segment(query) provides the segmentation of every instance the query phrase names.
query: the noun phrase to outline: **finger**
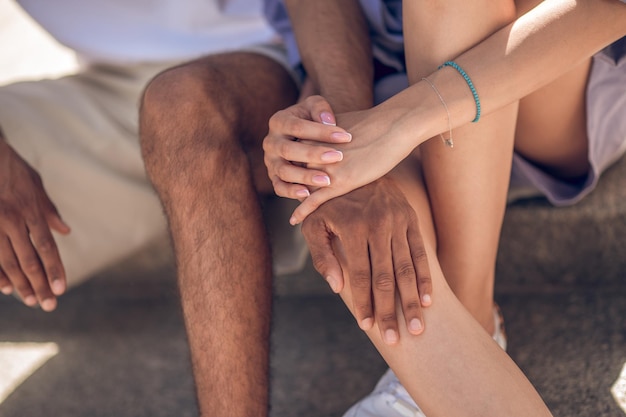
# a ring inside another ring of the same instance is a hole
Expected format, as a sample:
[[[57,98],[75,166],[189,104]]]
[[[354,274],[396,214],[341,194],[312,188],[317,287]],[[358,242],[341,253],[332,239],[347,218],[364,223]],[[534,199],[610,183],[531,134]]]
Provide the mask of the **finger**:
[[[344,286],[344,282],[342,269],[333,249],[332,242],[333,236],[329,234],[325,225],[322,221],[312,220],[303,224],[302,228],[302,232],[307,242],[315,269],[322,275],[329,285],[334,293],[338,293],[342,291]]]
[[[317,142],[308,141],[305,143],[298,141],[290,140],[283,137],[267,136],[263,142],[263,149],[270,162],[278,157],[287,161],[321,165],[339,162],[343,159],[343,153],[327,146],[318,145]]]
[[[34,291],[25,275],[23,273],[9,240],[5,235],[0,238],[0,266],[4,274],[11,283],[12,288],[14,289],[26,305],[32,307],[37,304],[37,300],[35,296]]]
[[[414,267],[416,271],[419,296],[423,307],[429,307],[432,303],[432,280],[425,247],[419,226],[417,218],[413,219],[415,220],[410,221],[407,233],[407,238]]]
[[[0,269],[0,292],[1,292],[6,295],[10,295],[13,291],[13,286],[8,278],[2,269]]]
[[[306,103],[309,107],[312,118],[312,120],[318,121],[326,125],[336,126],[336,121],[333,110],[328,102],[323,97],[318,95],[309,96]]]
[[[38,222],[33,224],[28,224],[32,243],[35,249],[43,267],[48,281],[49,287],[52,291],[54,295],[59,295],[63,294],[66,288],[66,275],[56,243],[52,234],[46,223],[42,222]]]
[[[58,213],[51,213],[46,216],[48,225],[50,229],[54,230],[63,235],[66,235],[70,233],[71,229],[60,216]]]
[[[383,225],[380,233],[376,233],[371,239],[369,243],[369,254],[372,272],[372,291],[375,309],[374,314],[383,340],[386,344],[393,345],[397,343],[399,339],[398,325],[395,304],[395,289],[396,289],[392,257],[392,251],[390,238],[387,234]]]
[[[295,225],[302,222],[321,205],[327,201],[340,195],[333,188],[324,187],[314,192],[301,203],[294,211],[290,219],[290,224]]]
[[[322,187],[330,185],[330,177],[323,171],[302,167],[288,163],[281,162],[274,165],[271,172],[275,173],[279,179],[285,182],[318,187]]]
[[[344,143],[349,142],[352,138],[350,134],[340,127],[328,125],[300,117],[288,109],[276,113],[269,119],[269,132],[266,138],[271,141],[297,138],[319,142],[332,143]]]
[[[396,283],[400,297],[402,309],[408,331],[412,334],[417,335],[423,332],[424,328],[424,323],[418,289],[416,271],[406,235],[406,228],[395,231],[392,241],[393,265]]]
[[[367,330],[371,329],[374,323],[373,307],[372,302],[372,279],[369,254],[368,249],[367,242],[363,239],[347,237],[342,240],[343,247],[346,258],[346,266],[351,288],[353,308],[355,317],[359,326],[363,330]],[[356,230],[354,230],[354,236],[363,236]]]
[[[278,148],[274,150],[269,149],[274,144],[270,141],[267,152],[271,154],[276,154],[283,159],[292,162],[299,162],[309,164],[323,165],[335,163],[343,160],[343,153],[330,147],[319,145],[308,141],[305,143],[298,141],[283,140],[275,144]]]
[[[56,306],[56,300],[44,271],[42,263],[33,245],[29,235],[28,230],[25,228],[17,228],[9,237],[14,251],[21,269],[28,280],[32,288],[39,303],[44,311],[52,311]],[[35,220],[30,220],[30,224],[35,223]],[[40,223],[45,225],[43,218]]]
[[[295,184],[287,183],[281,180],[276,176],[272,176],[271,180],[274,191],[277,196],[298,200],[302,201],[302,200],[310,195],[310,192],[307,187],[299,184]]]

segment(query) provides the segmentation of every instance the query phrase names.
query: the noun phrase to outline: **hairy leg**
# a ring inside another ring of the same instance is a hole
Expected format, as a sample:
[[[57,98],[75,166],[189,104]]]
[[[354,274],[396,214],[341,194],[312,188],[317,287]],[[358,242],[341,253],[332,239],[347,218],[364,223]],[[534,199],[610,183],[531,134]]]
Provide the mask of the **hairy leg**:
[[[420,148],[423,159],[423,168],[437,233],[437,252],[445,277],[457,297],[490,334],[494,329],[492,311],[495,262],[509,179],[517,106],[517,102],[480,119],[478,123],[464,126],[453,131],[454,149],[446,148],[438,138],[424,143]],[[458,55],[515,18],[515,6],[511,0],[494,1],[404,1],[405,43],[409,80],[414,83],[436,70],[442,63]],[[460,74],[455,81],[470,92]],[[449,67],[444,71],[455,71]]]
[[[394,347],[383,342],[379,329],[375,327],[366,332],[369,337],[411,395],[429,417],[447,416],[514,417],[546,417],[551,415],[539,396],[526,378],[504,351],[488,336],[454,295],[447,284],[439,264],[435,250],[436,238],[428,200],[415,160],[408,160],[396,168],[390,175],[397,183],[416,212],[428,256],[433,286],[433,304],[424,311],[426,330],[419,336],[410,335],[405,324],[399,323],[400,340]],[[352,307],[350,279],[346,279],[346,285],[341,295],[348,308]],[[340,247],[336,247],[342,265],[347,265]],[[400,321],[404,320],[397,302],[397,316]]]
[[[297,88],[285,69],[267,57],[249,53],[234,53],[208,57],[167,71],[156,77],[146,89],[141,110],[141,133],[142,149],[148,173],[160,196],[168,219],[177,262],[178,279],[191,353],[201,415],[249,417],[268,415],[268,375],[271,302],[271,266],[268,242],[256,190],[270,190],[271,184],[262,170],[261,145],[269,117],[276,111],[292,104],[297,97]]]

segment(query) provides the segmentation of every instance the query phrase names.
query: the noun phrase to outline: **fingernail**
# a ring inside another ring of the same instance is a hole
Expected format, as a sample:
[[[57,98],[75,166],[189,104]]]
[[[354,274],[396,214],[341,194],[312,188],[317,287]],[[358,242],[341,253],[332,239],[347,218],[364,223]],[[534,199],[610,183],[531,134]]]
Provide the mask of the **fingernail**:
[[[37,304],[37,301],[35,296],[33,295],[28,295],[30,296],[26,296],[23,300],[24,304],[31,307]]]
[[[303,189],[296,191],[296,196],[302,198],[308,197],[310,194],[310,192],[306,189]]]
[[[46,299],[41,302],[41,309],[47,312],[53,311],[56,307],[56,301],[55,299],[49,298],[50,299]]]
[[[60,295],[64,292],[65,288],[65,286],[61,280],[54,280],[51,285],[52,290],[55,295]]]
[[[320,114],[320,118],[323,124],[335,126],[336,124],[336,122],[333,115],[331,113],[327,112],[323,112]]]
[[[298,222],[296,217],[294,216],[292,216],[289,221],[289,223],[293,226],[297,225]]]
[[[398,341],[398,337],[396,332],[392,329],[387,329],[384,333],[385,342],[388,344],[394,344]]]
[[[421,320],[415,318],[411,320],[409,324],[409,328],[412,333],[417,333],[421,332],[422,328],[422,324]]]
[[[422,304],[425,306],[429,306],[431,304],[432,300],[430,295],[428,294],[427,294],[422,297]]]
[[[337,293],[338,291],[338,284],[337,280],[333,277],[332,276],[328,276],[326,279],[333,292]]]
[[[369,330],[373,325],[373,319],[371,318],[364,318],[360,323],[360,328],[363,330]]]
[[[345,132],[335,132],[330,135],[332,139],[343,142],[350,142],[352,138],[352,134]]]
[[[322,154],[321,157],[322,161],[327,162],[337,162],[342,160],[343,158],[343,153],[339,151],[329,151]]]
[[[319,185],[326,185],[326,186],[330,185],[330,179],[328,176],[322,175],[317,175],[312,177],[313,182]]]

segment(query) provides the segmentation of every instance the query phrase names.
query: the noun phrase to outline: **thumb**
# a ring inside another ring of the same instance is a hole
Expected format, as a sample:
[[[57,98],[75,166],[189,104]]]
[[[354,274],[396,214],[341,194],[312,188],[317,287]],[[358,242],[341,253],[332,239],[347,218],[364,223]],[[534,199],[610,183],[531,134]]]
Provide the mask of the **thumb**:
[[[310,227],[303,227],[303,232],[307,241],[314,266],[317,271],[322,275],[329,285],[334,293],[338,293],[342,291],[344,284],[343,273],[339,262],[334,252],[331,241],[331,237],[325,227],[315,228],[316,230]]]

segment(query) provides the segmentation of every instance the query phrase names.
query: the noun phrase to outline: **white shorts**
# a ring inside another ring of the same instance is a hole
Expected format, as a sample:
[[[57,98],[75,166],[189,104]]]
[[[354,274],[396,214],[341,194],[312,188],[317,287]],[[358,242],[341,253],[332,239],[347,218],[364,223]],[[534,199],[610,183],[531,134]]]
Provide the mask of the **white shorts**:
[[[95,273],[129,256],[155,239],[166,237],[166,222],[160,203],[145,174],[138,138],[138,105],[144,87],[155,75],[180,62],[168,62],[155,64],[141,64],[123,67],[111,66],[93,66],[77,74],[54,80],[22,82],[0,87],[0,126],[7,141],[41,176],[47,193],[72,231],[68,236],[55,235],[70,286],[79,283]],[[267,56],[277,61],[287,68],[285,53],[279,45],[260,45],[245,50]]]

